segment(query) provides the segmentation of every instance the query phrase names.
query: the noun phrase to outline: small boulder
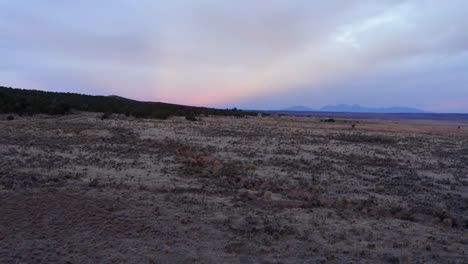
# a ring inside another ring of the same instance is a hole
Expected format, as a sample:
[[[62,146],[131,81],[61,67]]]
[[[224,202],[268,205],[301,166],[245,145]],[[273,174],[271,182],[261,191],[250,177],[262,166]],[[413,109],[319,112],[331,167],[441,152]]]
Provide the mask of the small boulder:
[[[443,219],[442,223],[446,226],[448,227],[452,227],[454,222],[452,218],[447,218]]]
[[[263,195],[263,198],[266,200],[271,200],[272,198],[273,193],[270,191],[265,191]]]

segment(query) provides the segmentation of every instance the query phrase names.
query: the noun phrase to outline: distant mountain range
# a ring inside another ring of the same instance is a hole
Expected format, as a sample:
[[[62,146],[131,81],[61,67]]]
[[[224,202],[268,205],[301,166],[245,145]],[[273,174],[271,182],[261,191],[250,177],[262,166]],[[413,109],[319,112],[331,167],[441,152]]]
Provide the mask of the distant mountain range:
[[[396,107],[380,108],[376,108],[364,107],[356,104],[352,105],[342,104],[337,105],[328,105],[318,109],[311,108],[306,106],[297,106],[289,107],[280,111],[304,112],[346,112],[367,113],[429,113],[429,112],[422,110],[414,108],[404,107]]]

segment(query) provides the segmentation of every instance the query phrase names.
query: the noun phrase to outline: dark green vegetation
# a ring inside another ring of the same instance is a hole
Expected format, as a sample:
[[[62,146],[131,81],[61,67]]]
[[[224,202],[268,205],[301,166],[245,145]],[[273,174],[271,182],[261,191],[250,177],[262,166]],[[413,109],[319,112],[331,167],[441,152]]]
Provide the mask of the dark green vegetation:
[[[242,116],[249,115],[255,115],[255,113],[242,111],[237,109],[228,110],[200,107],[187,106],[157,102],[142,102],[128,99],[116,96],[94,96],[70,93],[46,92],[42,91],[17,89],[0,86],[0,113],[15,113],[21,115],[30,115],[42,113],[55,115],[60,114],[65,114],[73,110],[79,111],[102,112],[107,116],[113,113],[130,115],[139,118],[150,118],[165,119],[171,116],[187,116],[208,115]]]
[[[322,122],[327,122],[334,123],[335,121],[336,120],[332,118],[328,118],[328,119],[319,120]]]
[[[186,120],[193,121],[197,121],[197,120],[194,114],[192,113],[190,113],[185,116]]]

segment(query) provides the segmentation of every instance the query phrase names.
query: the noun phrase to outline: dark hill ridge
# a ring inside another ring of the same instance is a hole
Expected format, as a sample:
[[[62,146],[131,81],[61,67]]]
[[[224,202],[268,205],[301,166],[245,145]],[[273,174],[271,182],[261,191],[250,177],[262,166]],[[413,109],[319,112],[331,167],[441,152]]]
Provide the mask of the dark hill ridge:
[[[323,107],[319,109],[316,109],[304,106],[295,106],[291,107],[281,110],[282,111],[308,112],[339,112],[360,113],[429,113],[429,112],[414,108],[404,107],[398,107],[378,108],[374,108],[364,107],[356,104],[354,105],[341,104],[339,105],[328,105]]]
[[[126,114],[138,117],[164,119],[172,115],[180,116],[209,115],[232,115],[236,116],[255,115],[253,112],[246,112],[236,109],[228,110],[172,104],[159,102],[141,102],[114,95],[110,96],[93,96],[73,93],[49,92],[34,90],[17,89],[0,86],[0,113],[33,114],[43,113],[54,114],[65,114],[72,110],[83,111]]]
[[[109,95],[108,97],[122,100],[137,101],[137,100],[130,99],[116,95]]]

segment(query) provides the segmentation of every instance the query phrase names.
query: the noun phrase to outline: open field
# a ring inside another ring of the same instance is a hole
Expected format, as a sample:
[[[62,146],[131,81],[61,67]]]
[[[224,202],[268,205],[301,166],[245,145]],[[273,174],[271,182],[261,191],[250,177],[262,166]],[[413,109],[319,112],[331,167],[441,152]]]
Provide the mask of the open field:
[[[321,123],[319,117],[244,118],[224,117],[202,117],[202,121],[192,122],[174,116],[166,120],[139,120],[116,115],[102,121],[99,114],[83,113],[56,117],[20,117],[10,122],[0,115],[0,241],[0,263],[332,263],[468,263],[468,121],[374,120],[337,119],[335,123]]]
[[[453,124],[457,122],[468,123],[468,114],[448,113],[370,113],[348,112],[322,112],[324,111],[316,112],[308,111],[304,112],[290,111],[261,111],[267,113],[277,113],[292,116],[320,117],[333,117],[353,119],[363,119],[367,120],[371,119],[378,120],[391,120],[396,121],[400,120],[409,121],[413,123],[418,120],[423,120],[432,123],[436,122],[437,123],[445,121],[449,123]]]

